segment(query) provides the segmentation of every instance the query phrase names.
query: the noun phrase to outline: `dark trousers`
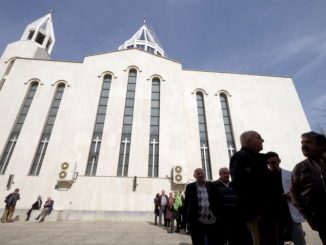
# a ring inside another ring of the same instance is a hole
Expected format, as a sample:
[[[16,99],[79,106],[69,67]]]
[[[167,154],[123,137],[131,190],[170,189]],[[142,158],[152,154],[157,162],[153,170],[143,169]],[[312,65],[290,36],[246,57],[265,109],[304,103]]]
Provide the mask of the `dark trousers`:
[[[255,245],[279,245],[279,241],[280,239],[278,231],[278,225],[277,221],[269,217],[256,217],[247,222],[247,226],[252,237],[253,243]]]
[[[241,216],[232,215],[232,213],[225,213],[229,215],[228,216],[224,216],[222,220],[222,232],[223,242],[224,244],[233,245],[253,245],[251,235],[247,227],[245,222],[241,219]]]
[[[190,233],[193,245],[223,245],[222,240],[220,235],[218,226],[215,224],[209,224],[211,225],[206,224],[202,224],[199,222],[195,223],[197,224],[191,224],[187,227]]]
[[[26,214],[27,215],[26,220],[27,222],[30,218],[30,216],[33,210],[38,210],[36,209],[31,208],[31,210],[30,208]]]
[[[323,245],[326,245],[326,219],[325,221],[323,220],[319,226],[318,228],[319,236],[323,243]]]

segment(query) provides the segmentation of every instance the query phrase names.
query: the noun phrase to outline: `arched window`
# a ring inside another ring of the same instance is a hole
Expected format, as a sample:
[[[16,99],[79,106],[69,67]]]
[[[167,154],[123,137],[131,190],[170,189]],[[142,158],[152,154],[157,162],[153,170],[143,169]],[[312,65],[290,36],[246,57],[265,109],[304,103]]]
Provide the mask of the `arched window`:
[[[222,112],[224,125],[226,137],[228,154],[230,159],[231,157],[236,150],[234,139],[234,136],[232,128],[232,124],[229,107],[227,97],[224,93],[221,93],[220,95],[220,99]]]
[[[109,96],[112,77],[111,75],[105,75],[103,81],[101,92],[100,99],[98,107],[93,134],[90,149],[87,164],[85,175],[96,175],[96,173],[101,145],[103,131],[105,119],[107,108],[108,100]]]
[[[123,122],[121,141],[117,173],[117,176],[127,176],[128,174],[129,159],[130,149],[131,137],[133,118],[134,103],[136,84],[137,74],[136,70],[132,69],[129,72],[127,90],[125,102],[125,106]]]
[[[158,78],[154,78],[152,81],[151,105],[151,109],[150,130],[149,153],[148,172],[148,177],[158,177],[159,157],[159,137],[160,115],[160,81]]]
[[[59,108],[62,98],[65,87],[65,83],[59,83],[56,89],[56,90],[52,104],[49,111],[45,126],[44,127],[40,140],[37,150],[35,154],[33,162],[30,170],[29,175],[39,175],[40,170],[42,166],[42,164],[52,132],[52,131]]]
[[[211,180],[212,178],[211,167],[210,158],[210,154],[208,138],[206,120],[204,101],[204,99],[203,95],[200,91],[196,93],[197,104],[198,120],[199,126],[200,144],[200,148],[202,164],[202,168],[204,171],[207,179]]]
[[[19,136],[25,120],[34,97],[36,91],[38,86],[38,82],[33,82],[30,86],[19,113],[16,120],[15,125],[11,133],[1,156],[0,165],[0,174],[5,174],[5,172],[9,163],[12,154]]]

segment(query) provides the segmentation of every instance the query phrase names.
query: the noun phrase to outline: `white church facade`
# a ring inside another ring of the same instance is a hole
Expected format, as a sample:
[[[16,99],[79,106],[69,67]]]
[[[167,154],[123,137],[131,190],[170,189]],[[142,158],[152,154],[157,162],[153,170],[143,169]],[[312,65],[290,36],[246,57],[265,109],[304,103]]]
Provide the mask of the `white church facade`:
[[[16,188],[20,188],[21,200],[17,203],[16,212],[23,215],[39,195],[53,198],[55,202],[53,214],[49,218],[53,220],[122,219],[152,219],[154,205],[153,198],[162,189],[168,191],[183,190],[185,184],[193,181],[192,173],[195,168],[203,167],[208,179],[217,180],[219,167],[229,166],[229,159],[235,150],[240,149],[239,135],[246,130],[257,130],[264,139],[264,152],[272,150],[279,153],[284,168],[290,169],[303,158],[300,149],[300,135],[310,129],[298,96],[291,78],[270,76],[215,72],[183,69],[181,62],[167,58],[162,47],[152,29],[146,23],[116,51],[88,56],[81,62],[58,61],[49,58],[55,43],[51,13],[28,25],[20,40],[8,45],[0,60],[0,201]]]

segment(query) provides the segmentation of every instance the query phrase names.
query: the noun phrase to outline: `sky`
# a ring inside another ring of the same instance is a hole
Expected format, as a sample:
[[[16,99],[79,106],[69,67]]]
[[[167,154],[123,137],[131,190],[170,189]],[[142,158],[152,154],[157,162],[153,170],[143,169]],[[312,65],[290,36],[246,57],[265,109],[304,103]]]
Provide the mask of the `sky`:
[[[7,44],[19,40],[26,26],[35,20],[47,14],[52,9],[56,41],[51,57],[56,60],[83,61],[84,57],[93,54],[114,51],[137,31],[143,23],[144,15],[146,16],[146,23],[153,27],[168,57],[181,62],[183,68],[224,72],[258,74],[291,77],[294,83],[311,128],[316,131],[326,132],[326,0],[320,0],[195,0],[39,0],[0,0],[0,55],[4,50]]]

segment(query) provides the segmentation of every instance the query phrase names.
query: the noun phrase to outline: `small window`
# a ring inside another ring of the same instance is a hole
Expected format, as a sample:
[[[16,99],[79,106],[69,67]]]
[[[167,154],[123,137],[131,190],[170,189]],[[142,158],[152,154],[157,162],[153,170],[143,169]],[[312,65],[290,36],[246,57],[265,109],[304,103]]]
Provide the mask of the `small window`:
[[[47,51],[52,43],[52,41],[50,37],[46,45],[46,49]]]
[[[31,40],[33,38],[35,31],[34,30],[30,30],[27,40]]]
[[[35,40],[35,41],[41,45],[42,45],[45,38],[45,35],[39,32],[38,32],[37,36]]]

